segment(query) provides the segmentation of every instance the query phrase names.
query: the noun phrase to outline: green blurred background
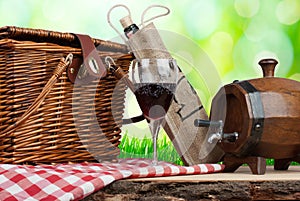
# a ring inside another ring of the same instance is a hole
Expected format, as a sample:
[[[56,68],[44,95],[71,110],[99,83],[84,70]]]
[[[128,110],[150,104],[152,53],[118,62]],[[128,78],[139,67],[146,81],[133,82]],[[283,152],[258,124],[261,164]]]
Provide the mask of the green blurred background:
[[[300,1],[296,0],[193,0],[176,1],[172,0],[130,0],[126,1],[106,0],[0,0],[0,26],[12,25],[26,27],[47,29],[68,32],[85,33],[94,37],[108,40],[117,36],[116,32],[107,24],[106,14],[113,5],[120,3],[126,4],[132,11],[133,19],[139,22],[142,11],[148,6],[154,4],[161,4],[167,6],[171,9],[171,14],[154,22],[158,28],[174,32],[182,35],[197,43],[208,55],[215,65],[224,84],[235,79],[246,79],[261,76],[257,63],[260,58],[269,57],[277,58],[280,62],[276,72],[277,76],[298,79],[300,60],[299,54],[300,48],[298,44],[300,39],[299,35]],[[125,15],[125,11],[121,10],[112,14],[113,22],[118,26],[118,19]]]
[[[156,20],[155,24],[158,29],[167,30],[180,35],[196,43],[199,48],[191,47],[190,51],[192,55],[201,48],[213,63],[222,84],[229,83],[236,79],[240,80],[261,77],[262,73],[257,63],[262,58],[271,57],[280,60],[275,75],[277,76],[300,80],[300,46],[299,27],[300,11],[300,0],[186,0],[182,1],[168,0],[129,0],[125,1],[117,0],[0,0],[0,26],[12,25],[24,27],[46,29],[65,32],[84,33],[96,38],[109,40],[117,36],[116,32],[108,25],[106,16],[109,9],[114,5],[121,3],[130,7],[134,21],[140,23],[140,16],[143,10],[150,5],[157,4],[168,6],[171,11],[170,15]],[[204,90],[200,96],[207,110],[209,110],[210,101],[216,91],[208,92]],[[121,10],[112,14],[113,23],[122,31],[118,20],[127,14]],[[197,80],[197,76],[190,75],[187,79],[197,88],[201,88],[201,82]]]

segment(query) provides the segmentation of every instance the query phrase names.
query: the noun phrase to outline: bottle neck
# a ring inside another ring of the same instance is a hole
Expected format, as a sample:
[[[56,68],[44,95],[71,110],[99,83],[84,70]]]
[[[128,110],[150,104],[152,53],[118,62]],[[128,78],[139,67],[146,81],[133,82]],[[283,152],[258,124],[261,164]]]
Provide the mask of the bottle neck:
[[[138,26],[135,24],[131,24],[131,25],[125,28],[124,31],[125,34],[127,38],[129,38],[139,30]]]

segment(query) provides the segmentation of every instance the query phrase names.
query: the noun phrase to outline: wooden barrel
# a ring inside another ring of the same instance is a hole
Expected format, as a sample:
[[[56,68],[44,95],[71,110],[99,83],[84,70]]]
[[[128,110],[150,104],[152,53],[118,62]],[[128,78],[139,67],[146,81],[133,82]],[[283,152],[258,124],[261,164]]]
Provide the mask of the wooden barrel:
[[[217,94],[212,101],[211,116],[211,120],[224,120],[224,133],[230,133],[237,132],[239,135],[237,140],[233,142],[223,140],[218,144],[225,152],[239,157],[250,156],[259,156],[267,158],[279,159],[294,158],[300,156],[300,82],[288,79],[273,77],[275,67],[278,61],[270,59],[260,61],[264,73],[264,77],[245,81],[237,81],[231,84],[224,86]]]

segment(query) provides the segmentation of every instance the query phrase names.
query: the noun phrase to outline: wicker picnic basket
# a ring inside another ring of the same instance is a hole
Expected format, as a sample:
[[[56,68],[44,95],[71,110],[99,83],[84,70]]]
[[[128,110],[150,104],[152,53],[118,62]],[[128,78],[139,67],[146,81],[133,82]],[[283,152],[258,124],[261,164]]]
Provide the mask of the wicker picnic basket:
[[[82,45],[74,34],[35,29],[12,27],[1,27],[0,32],[0,163],[27,164],[58,163],[108,160],[116,159],[119,153],[120,128],[124,106],[126,85],[119,82],[111,72],[107,71],[103,77],[83,84],[76,84],[70,79],[69,71],[74,72],[69,68],[70,62],[64,59],[71,52],[74,58],[82,59]],[[97,39],[90,39],[96,48],[96,52],[100,57],[103,63],[106,56],[110,56],[126,73],[133,58],[125,45]]]

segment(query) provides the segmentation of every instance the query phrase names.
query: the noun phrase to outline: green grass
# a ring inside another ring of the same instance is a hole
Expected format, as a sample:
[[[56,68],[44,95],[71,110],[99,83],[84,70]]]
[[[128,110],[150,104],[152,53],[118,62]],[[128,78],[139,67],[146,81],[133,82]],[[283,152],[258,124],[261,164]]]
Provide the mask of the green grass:
[[[122,136],[121,142],[119,146],[120,149],[120,153],[119,158],[148,158],[152,159],[153,153],[153,145],[152,140],[153,139],[144,137],[143,139],[140,139],[136,137],[130,137],[127,132]],[[176,150],[166,134],[162,134],[158,139],[157,145],[158,147],[158,160],[169,162],[179,165],[184,165],[184,164]],[[274,159],[267,159],[267,165],[274,165]],[[292,161],[291,165],[300,165],[299,163],[293,162]]]
[[[140,139],[136,137],[129,137],[127,133],[127,131],[122,137],[121,142],[119,146],[120,150],[120,153],[119,158],[148,158],[152,159],[153,155],[153,145],[152,140],[153,139],[144,137],[143,139]],[[172,143],[169,139],[167,135],[162,135],[162,136],[158,138],[157,144],[158,154],[158,160],[164,161],[172,163],[179,165],[183,165],[184,164]]]
[[[274,165],[274,159],[267,159],[267,165]],[[300,165],[299,163],[295,162],[291,162],[291,165]]]

